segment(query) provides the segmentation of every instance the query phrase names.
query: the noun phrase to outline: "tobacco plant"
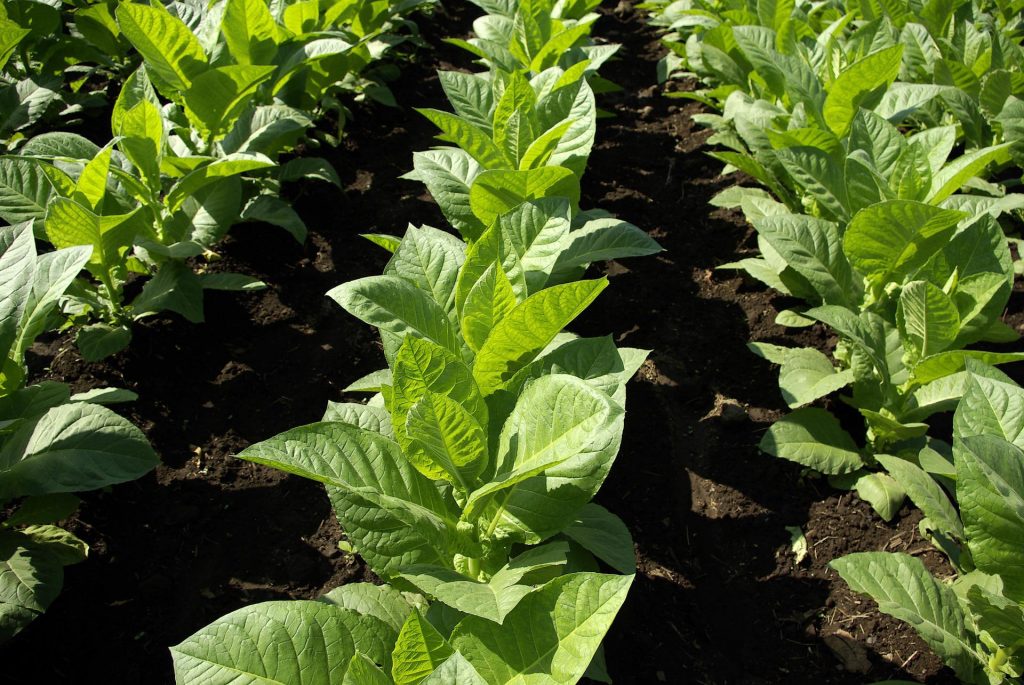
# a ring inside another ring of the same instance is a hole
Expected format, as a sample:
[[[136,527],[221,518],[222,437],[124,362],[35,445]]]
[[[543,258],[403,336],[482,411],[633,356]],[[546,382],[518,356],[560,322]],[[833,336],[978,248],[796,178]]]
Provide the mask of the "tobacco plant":
[[[24,352],[38,335],[51,327],[58,300],[90,258],[90,247],[80,246],[37,255],[31,223],[0,228],[0,350],[3,354],[0,370],[0,585],[0,641],[11,638],[47,609],[61,591],[63,567],[83,560],[89,548],[84,541],[54,524],[74,513],[80,501],[71,493],[97,489],[137,478],[153,469],[158,460],[139,429],[101,404],[133,399],[133,394],[114,389],[102,389],[73,395],[66,384],[51,381],[25,386]]]
[[[920,529],[946,551],[958,574],[952,581],[934,578],[919,559],[905,554],[870,552],[848,555],[831,563],[855,591],[868,594],[877,601],[881,611],[912,624],[923,639],[955,672],[962,681],[979,685],[1017,681],[1024,673],[1024,557],[1020,543],[1024,533],[1024,390],[994,368],[970,360],[964,373],[966,389],[956,411],[954,423],[953,462],[940,486],[916,461],[892,456],[880,457],[925,515]],[[955,491],[955,505],[949,497]]]

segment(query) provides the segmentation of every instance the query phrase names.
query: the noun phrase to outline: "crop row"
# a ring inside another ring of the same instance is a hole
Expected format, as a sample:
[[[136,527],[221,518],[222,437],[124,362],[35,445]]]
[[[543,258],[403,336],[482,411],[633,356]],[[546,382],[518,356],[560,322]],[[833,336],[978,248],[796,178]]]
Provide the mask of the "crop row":
[[[618,454],[625,412],[625,384],[646,357],[646,351],[616,347],[610,338],[580,338],[563,331],[609,283],[582,277],[593,261],[657,253],[661,248],[641,230],[598,209],[580,207],[580,187],[600,116],[594,93],[616,87],[596,73],[618,47],[592,42],[595,0],[479,1],[486,14],[474,22],[475,39],[451,41],[477,57],[481,73],[440,72],[453,111],[421,109],[449,145],[415,153],[409,178],[423,182],[458,235],[429,226],[409,227],[403,236],[365,236],[392,255],[383,274],[342,284],[327,294],[351,314],[379,330],[388,366],[345,389],[372,395],[368,402],[331,403],[322,419],[249,447],[238,456],[324,483],[346,535],[345,548],[359,554],[384,584],[347,584],[317,600],[263,603],[231,613],[171,649],[178,683],[220,682],[244,677],[278,682],[435,683],[575,682],[585,676],[607,682],[601,641],[628,592],[635,566],[632,537],[616,515],[591,502]],[[201,322],[203,289],[247,290],[264,286],[248,277],[193,267],[216,258],[215,245],[239,220],[273,222],[303,240],[306,226],[278,194],[283,183],[304,178],[339,182],[328,162],[308,156],[277,162],[298,145],[334,137],[311,128],[316,117],[345,115],[333,94],[339,87],[388,100],[381,83],[361,80],[370,61],[396,40],[397,17],[420,3],[229,0],[215,3],[89,4],[64,13],[53,5],[22,0],[3,7],[0,52],[11,112],[2,130],[9,154],[0,158],[0,217],[7,221],[0,267],[4,297],[3,335],[11,340],[4,380],[1,499],[21,504],[3,523],[2,637],[10,637],[46,608],[59,589],[61,567],[84,557],[85,544],[53,525],[78,505],[71,493],[140,477],[158,461],[139,431],[100,404],[132,399],[132,394],[113,389],[74,396],[60,383],[24,387],[23,352],[38,334],[57,325],[77,327],[76,344],[86,360],[98,360],[129,345],[133,321],[167,310]],[[111,112],[112,140],[102,147],[73,132],[23,135],[52,115],[71,119],[96,98],[81,93],[97,75],[122,83]],[[50,242],[56,251],[36,255],[36,239]]]
[[[1004,229],[1018,230],[1024,196],[1018,192],[1024,155],[1024,54],[1020,2],[774,2],[766,0],[679,0],[646,2],[673,53],[661,63],[661,76],[695,76],[705,88],[671,95],[696,99],[716,111],[695,117],[713,130],[711,154],[761,187],[731,186],[712,201],[717,206],[739,208],[757,233],[760,256],[722,266],[740,270],[803,303],[780,313],[776,323],[793,328],[822,324],[839,339],[830,357],[818,349],[751,343],[752,351],[779,366],[779,388],[791,412],[769,428],[760,445],[764,452],[796,462],[839,488],[854,490],[885,520],[893,519],[907,497],[925,514],[920,531],[946,554],[957,575],[950,581],[935,579],[917,557],[885,552],[856,553],[831,563],[853,589],[870,595],[884,612],[909,622],[965,683],[997,683],[1022,677],[1024,662],[1024,391],[994,366],[1024,359],[1024,353],[1000,347],[1020,338],[1002,319],[1018,269]],[[955,409],[952,434],[933,418]],[[860,436],[848,432],[850,409],[864,426]],[[839,403],[811,407],[838,392]]]
[[[215,259],[214,247],[234,222],[256,220],[278,224],[302,241],[306,226],[277,193],[282,183],[304,177],[339,182],[326,161],[306,156],[280,164],[275,160],[304,140],[315,119],[330,114],[342,122],[344,110],[336,94],[354,91],[388,100],[387,88],[374,76],[374,61],[401,39],[402,15],[422,2],[393,3],[237,0],[160,3],[66,3],[35,0],[15,0],[0,7],[0,143],[9,154],[0,157],[0,235],[0,422],[0,499],[5,511],[0,527],[0,641],[10,638],[47,609],[62,588],[64,566],[84,560],[88,548],[82,540],[53,524],[74,513],[80,501],[73,494],[131,480],[153,469],[159,460],[140,431],[104,405],[134,400],[133,392],[109,388],[74,395],[66,384],[49,381],[26,386],[25,352],[44,331],[77,326],[76,342],[84,358],[98,360],[128,345],[133,321],[167,310],[201,322],[203,289],[249,290],[264,285],[242,274],[211,273],[194,258]],[[107,104],[101,87],[120,88],[111,109],[111,140],[102,147],[70,131],[31,135],[35,130],[81,125],[84,115]],[[37,239],[50,243],[55,250],[37,253]]]
[[[240,671],[281,682],[438,683],[576,682],[584,676],[607,682],[600,643],[628,592],[636,566],[631,535],[616,515],[591,502],[614,462],[622,438],[626,383],[647,356],[643,350],[616,347],[610,338],[580,338],[562,331],[607,287],[607,279],[580,280],[588,265],[596,260],[651,254],[661,249],[644,232],[599,210],[580,208],[580,182],[592,147],[598,114],[591,80],[608,88],[595,71],[617,48],[589,41],[595,2],[478,2],[489,13],[475,20],[475,39],[456,42],[476,56],[486,72],[440,72],[440,80],[454,111],[421,110],[449,145],[415,153],[411,178],[423,182],[459,236],[430,226],[410,227],[402,237],[376,234],[366,237],[392,254],[382,274],[344,283],[327,294],[351,314],[379,330],[388,367],[351,384],[346,391],[372,393],[368,403],[331,403],[321,422],[293,429],[248,448],[238,456],[323,483],[347,537],[346,543],[386,584],[349,583],[314,601],[267,602],[232,612],[171,649],[179,683],[210,682]],[[620,573],[599,573],[599,561]]]

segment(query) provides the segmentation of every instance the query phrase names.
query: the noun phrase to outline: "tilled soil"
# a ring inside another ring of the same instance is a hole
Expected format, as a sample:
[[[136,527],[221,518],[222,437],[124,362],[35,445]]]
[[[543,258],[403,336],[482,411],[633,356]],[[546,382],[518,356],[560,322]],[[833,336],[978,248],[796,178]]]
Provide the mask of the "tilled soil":
[[[819,327],[795,334],[772,323],[786,299],[717,266],[753,253],[753,232],[735,214],[709,207],[708,199],[731,182],[701,149],[705,136],[690,118],[700,106],[662,97],[654,67],[663,51],[640,14],[624,1],[599,22],[596,34],[625,46],[603,73],[625,89],[600,98],[614,118],[599,121],[598,140],[584,183],[583,206],[604,208],[650,232],[666,249],[659,256],[600,265],[613,284],[572,328],[583,335],[613,334],[619,344],[654,350],[631,386],[623,449],[597,500],[623,518],[636,539],[639,567],[633,589],[606,642],[609,669],[616,683],[786,684],[865,683],[894,677],[941,685],[957,681],[906,625],[878,613],[871,602],[850,592],[826,564],[837,556],[864,550],[902,551],[919,556],[939,575],[951,573],[941,557],[916,533],[920,514],[907,508],[887,525],[852,494],[836,492],[789,463],[760,454],[756,445],[766,427],[784,411],[774,369],[744,347],[751,339],[829,347],[834,341]],[[324,151],[344,179],[344,192],[321,183],[294,185],[286,190],[312,231],[305,246],[267,225],[236,227],[213,268],[246,272],[271,284],[260,294],[208,293],[205,325],[192,325],[177,317],[158,317],[137,327],[131,348],[102,364],[84,364],[66,337],[52,337],[33,348],[31,365],[39,378],[62,378],[78,390],[107,385],[131,388],[141,399],[121,410],[144,429],[164,461],[151,476],[92,494],[67,526],[92,546],[88,561],[67,569],[64,592],[45,615],[0,650],[5,683],[170,683],[169,647],[228,611],[263,600],[315,597],[342,583],[373,579],[362,561],[337,549],[340,532],[321,486],[233,458],[240,449],[289,428],[316,420],[349,382],[384,365],[375,334],[323,296],[342,281],[380,272],[387,255],[357,235],[368,232],[400,233],[408,223],[446,225],[422,186],[397,178],[411,168],[411,153],[431,146],[434,130],[411,106],[445,106],[434,69],[469,66],[469,57],[440,38],[469,33],[472,13],[463,9],[418,20],[427,43],[392,87],[403,109],[358,104],[343,146]],[[804,530],[809,553],[797,564],[787,526]]]

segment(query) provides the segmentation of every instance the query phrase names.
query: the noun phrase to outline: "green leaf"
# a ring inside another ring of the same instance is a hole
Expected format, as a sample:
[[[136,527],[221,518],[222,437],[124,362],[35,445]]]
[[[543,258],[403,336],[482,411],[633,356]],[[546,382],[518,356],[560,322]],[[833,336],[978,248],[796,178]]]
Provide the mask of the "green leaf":
[[[971,647],[971,638],[965,626],[965,616],[958,600],[952,589],[933,578],[920,560],[907,555],[881,552],[866,552],[846,556],[829,563],[854,591],[868,594],[877,602],[882,612],[911,624],[929,646],[966,681],[975,682],[980,673],[978,656]]]
[[[210,68],[194,78],[191,84],[182,94],[186,113],[191,124],[204,139],[213,140],[221,138],[228,132],[255,94],[257,88],[270,77],[274,70],[274,66],[244,65],[240,64]]]
[[[57,493],[27,498],[4,522],[7,526],[38,525],[50,524],[68,517],[76,511],[81,501],[78,497],[67,493]]]
[[[780,365],[779,386],[783,397],[790,408],[796,408],[810,403],[842,388],[854,381],[853,372],[848,369],[840,371],[833,367],[832,362],[822,353],[812,348],[801,348],[788,351]]]
[[[4,641],[15,635],[47,609],[59,593],[63,583],[63,564],[58,557],[49,550],[34,544],[29,536],[13,531],[1,531],[0,536],[0,641]]]
[[[542,377],[527,385],[502,429],[499,439],[495,475],[489,483],[471,493],[463,510],[463,520],[476,521],[486,537],[497,535],[534,544],[570,526],[578,512],[596,493],[612,464],[621,439],[623,410],[602,393],[581,380],[568,375],[557,374]]]
[[[464,492],[468,492],[481,471],[487,464],[487,440],[485,429],[463,405],[443,395],[427,391],[408,411],[406,428],[409,440],[408,457],[416,468],[432,479],[444,478]]]
[[[912,378],[915,383],[922,384],[962,371],[966,366],[968,360],[976,360],[988,365],[997,365],[1024,360],[1024,352],[991,352],[972,350],[951,350],[923,359],[914,367]]]
[[[172,187],[165,198],[165,203],[171,212],[177,211],[188,198],[207,185],[222,179],[251,171],[275,166],[274,162],[262,154],[246,153],[233,153],[197,168],[187,174]]]
[[[869,278],[877,289],[891,282],[899,282],[920,268],[948,242],[963,214],[912,201],[894,200],[875,204],[858,212],[851,221],[844,235],[844,250],[853,267]]]
[[[32,160],[0,157],[0,217],[11,224],[15,224],[45,217],[47,205],[52,198],[60,196],[60,191],[44,170],[44,163]]]
[[[258,64],[272,64],[283,36],[266,3],[262,0],[228,0],[225,6],[221,30],[231,56],[241,65]]]
[[[423,115],[442,131],[444,140],[453,142],[470,155],[485,169],[501,169],[508,168],[509,164],[501,150],[485,131],[453,114],[439,110],[419,107],[416,111]]]
[[[485,228],[483,224],[472,211],[470,201],[470,186],[482,170],[479,164],[465,151],[458,149],[441,149],[413,153],[414,177],[424,183],[449,222],[469,241],[477,239]]]
[[[326,293],[352,315],[369,324],[402,338],[409,333],[431,341],[458,355],[461,348],[451,323],[443,308],[423,291],[404,279],[397,276],[384,275],[367,277],[345,283]]]
[[[463,336],[467,343],[475,352],[479,352],[493,330],[518,304],[515,294],[503,268],[497,263],[493,263],[470,288],[461,309],[460,325]]]
[[[451,234],[426,226],[419,228],[410,226],[385,268],[383,273],[399,276],[414,284],[426,293],[447,312],[454,306],[456,282],[460,268],[465,260],[465,245]]]
[[[338,587],[319,598],[320,601],[353,611],[358,614],[373,616],[387,624],[397,635],[413,610],[414,604],[411,595],[406,595],[389,585],[379,585],[363,582],[356,583],[352,582]]]
[[[920,467],[910,461],[889,455],[876,455],[876,459],[897,482],[911,500],[938,531],[959,540],[965,539],[963,527],[958,514],[949,497],[935,479]]]
[[[927,357],[943,351],[953,343],[959,332],[961,324],[959,313],[952,299],[940,288],[926,281],[913,281],[902,288],[899,298],[896,317],[901,336],[918,357]]]
[[[1009,596],[1024,597],[1024,551],[1020,544],[1024,530],[1024,450],[998,437],[986,435],[959,438],[954,445],[954,455],[957,472],[957,497],[972,559],[979,570],[1002,577]]]
[[[853,440],[833,415],[822,409],[805,407],[795,411],[771,425],[759,444],[760,449],[766,453],[793,461],[828,475],[841,475],[853,472],[863,467],[864,463]]]
[[[507,617],[502,625],[474,616],[467,617],[456,628],[451,637],[452,647],[464,656],[490,685],[503,685],[524,681],[525,676],[538,684],[562,685],[577,682],[585,671],[624,600],[634,577],[585,573],[563,576],[550,582],[540,590],[527,596]]]
[[[439,666],[432,674],[422,681],[420,685],[489,685],[459,652],[456,652]]]
[[[372,659],[357,651],[349,663],[342,685],[393,685],[393,681]]]
[[[138,428],[105,407],[84,403],[74,403],[53,408],[36,420],[21,426],[5,442],[0,450],[0,498],[91,490],[135,479],[153,469],[159,461]]]
[[[0,70],[4,67],[15,50],[23,39],[31,33],[30,29],[23,28],[14,22],[8,21],[0,22]]]
[[[430,480],[420,474],[407,461],[398,444],[381,435],[342,423],[316,423],[290,430],[248,448],[239,454],[239,458],[263,464],[326,484],[341,523],[353,545],[378,574],[386,577],[395,569],[413,563],[450,563],[450,529],[454,527],[454,516],[448,503]]]
[[[559,574],[562,567],[566,564],[567,543],[557,542],[523,552],[493,574],[487,582],[471,579],[449,569],[429,566],[411,566],[403,570],[401,577],[423,592],[463,613],[481,617],[500,624],[524,597],[535,590],[536,586]]]
[[[168,11],[162,4],[144,5],[125,1],[117,6],[116,15],[123,34],[141,54],[152,77],[172,90],[164,95],[172,98],[190,87],[193,80],[207,69],[207,60],[199,41],[187,25]]]
[[[980,173],[988,166],[993,164],[998,165],[1003,164],[1010,160],[1012,143],[1008,142],[1003,144],[972,151],[964,154],[943,167],[933,178],[931,189],[927,199],[930,204],[937,204],[959,190],[969,180]]]
[[[634,573],[636,569],[636,556],[632,537],[629,530],[619,517],[597,504],[589,503],[581,509],[573,523],[562,533],[617,571],[626,574]]]
[[[884,473],[866,473],[857,478],[853,486],[864,501],[868,502],[884,521],[891,521],[898,512],[904,501],[906,493],[895,479]]]
[[[473,371],[475,377],[485,396],[496,389],[529,362],[554,339],[555,335],[580,314],[608,284],[607,279],[601,279],[575,282],[546,289],[532,295],[514,309],[494,328],[477,355]]]
[[[903,49],[903,45],[896,45],[876,52],[856,62],[843,70],[828,88],[823,108],[824,117],[830,128],[838,137],[846,134],[855,115],[860,107],[870,109],[880,95],[879,91],[893,82],[899,73]]]
[[[322,602],[307,600],[293,600],[261,603],[229,613],[171,648],[176,681],[182,685],[238,682],[285,683],[292,685],[308,685],[341,681],[357,650],[377,663],[390,663],[390,649],[396,635],[386,624],[371,616],[365,616]]]
[[[184,261],[168,261],[161,265],[155,276],[145,283],[141,293],[132,301],[133,316],[137,319],[167,310],[180,314],[193,323],[198,323],[204,321],[203,306],[203,282]]]
[[[954,435],[961,438],[979,435],[989,435],[1002,438],[1024,449],[1024,390],[1001,372],[971,361],[966,366],[968,372],[963,389],[963,396],[954,416]]]
[[[542,168],[526,170],[504,170],[486,171],[477,176],[470,189],[470,204],[473,214],[485,225],[489,226],[500,216],[512,210],[522,203],[532,200],[559,197],[568,199],[574,207],[578,202],[580,197],[579,181],[570,170],[563,167],[548,166]]]
[[[438,76],[445,93],[458,116],[490,134],[494,104],[494,97],[491,80],[486,75],[440,70]]]
[[[75,342],[84,360],[92,362],[99,361],[126,348],[131,340],[131,329],[125,325],[115,325],[100,323],[82,327],[76,335]]]
[[[445,639],[423,616],[419,611],[414,610],[409,616],[397,638],[393,654],[392,677],[396,685],[418,685],[443,662],[454,653],[452,648]]]
[[[825,304],[849,305],[857,302],[859,286],[843,252],[838,227],[833,223],[807,216],[787,214],[763,217],[753,222],[758,234],[766,239],[785,260],[787,265],[806,279]]]

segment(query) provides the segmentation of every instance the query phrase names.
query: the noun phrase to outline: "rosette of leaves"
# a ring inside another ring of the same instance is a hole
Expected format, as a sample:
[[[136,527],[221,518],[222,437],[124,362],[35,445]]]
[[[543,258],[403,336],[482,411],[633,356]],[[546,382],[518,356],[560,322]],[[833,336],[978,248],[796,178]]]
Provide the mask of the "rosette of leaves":
[[[490,68],[510,72],[521,70],[536,74],[555,66],[568,70],[583,62],[588,63],[585,68],[588,78],[599,92],[618,89],[612,84],[597,75],[597,70],[618,51],[620,46],[615,44],[595,44],[590,37],[592,25],[600,16],[593,11],[600,4],[598,0],[575,0],[568,2],[557,0],[474,0],[474,4],[488,13],[473,22],[475,37],[468,39],[447,39],[448,42],[463,48],[479,58],[482,63]]]
[[[332,89],[368,89],[357,75],[400,39],[388,32],[401,12],[407,12],[425,2],[381,3],[334,2],[316,3],[305,1],[273,3],[271,8],[265,0],[226,0],[178,17],[161,4],[120,3],[116,13],[120,30],[142,56],[158,92],[181,108],[195,133],[195,142],[208,148],[231,132],[237,120],[260,116],[259,109],[284,105],[309,117],[321,113],[324,105],[332,102]],[[380,88],[367,90],[388,99]]]
[[[86,268],[92,278],[75,280],[65,298],[65,309],[74,323],[82,325],[76,340],[85,358],[95,360],[121,350],[130,342],[132,321],[169,309],[192,321],[203,320],[202,293],[204,289],[251,289],[263,287],[263,283],[240,274],[196,274],[185,260],[203,255],[215,259],[214,247],[233,224],[246,219],[265,219],[264,210],[274,210],[256,185],[244,182],[240,175],[258,173],[276,166],[266,155],[244,148],[217,156],[193,155],[178,145],[142,70],[130,77],[113,109],[112,126],[116,137],[102,148],[73,133],[46,133],[27,142],[19,156],[0,158],[0,216],[10,222],[36,220],[38,234],[60,249],[84,244],[93,248]],[[125,287],[131,275],[153,276],[131,301],[126,298]],[[278,213],[279,221],[300,240],[304,238],[305,226]]]
[[[855,487],[887,520],[897,513],[905,494],[893,478],[875,470],[886,467],[874,455],[890,453],[926,455],[929,470],[938,475],[949,472],[948,445],[927,435],[929,416],[952,409],[963,392],[964,368],[969,358],[996,365],[1024,359],[1024,353],[1013,351],[976,351],[965,348],[976,342],[1005,343],[1019,336],[1000,320],[1015,278],[1003,230],[989,215],[963,225],[963,213],[908,201],[879,202],[858,213],[842,235],[836,224],[803,215],[778,214],[763,217],[755,223],[786,269],[784,278],[815,306],[800,312],[786,311],[784,320],[792,324],[823,322],[840,337],[834,356],[839,368],[823,353],[813,348],[788,348],[762,343],[750,344],[756,353],[780,365],[780,389],[793,412],[771,426],[761,443],[763,450],[833,477],[834,484]],[[846,387],[851,391],[841,399],[858,411],[866,424],[866,442],[862,447],[827,410],[806,405]]]
[[[388,630],[360,619],[358,607],[341,601],[346,613],[314,602],[256,605],[220,620],[173,649],[181,683],[253,666],[257,674],[287,673],[295,665],[267,661],[269,643],[306,644],[306,633],[331,635],[325,644],[299,650],[310,669],[334,668],[354,682],[451,682],[510,683],[530,672],[540,682],[576,683],[584,674],[605,679],[599,643],[627,592],[632,577],[598,574],[598,560],[625,574],[635,569],[631,537],[619,518],[590,501],[609,472],[621,442],[626,383],[646,357],[644,350],[617,349],[609,338],[575,338],[562,331],[608,284],[602,279],[547,286],[547,271],[558,257],[543,249],[543,227],[555,222],[568,229],[567,201],[528,203],[498,218],[483,238],[469,246],[436,228],[410,228],[398,244],[374,237],[395,251],[383,274],[346,283],[328,293],[348,311],[380,330],[389,367],[353,384],[347,390],[375,392],[369,403],[332,403],[320,423],[296,428],[245,449],[239,457],[324,483],[347,538],[346,547],[358,553],[383,580],[416,596],[393,602],[399,615]],[[379,617],[381,598],[364,609]],[[268,643],[254,643],[255,635],[273,635]]]
[[[448,220],[468,242],[478,241],[497,218],[525,202],[552,207],[551,202],[565,204],[561,214],[567,218],[556,232],[546,231],[551,238],[559,232],[556,266],[547,269],[550,283],[579,277],[585,266],[594,261],[652,254],[661,250],[655,241],[633,225],[596,210],[579,211],[580,181],[595,137],[597,112],[593,92],[579,71],[563,71],[556,66],[528,80],[523,73],[489,72],[482,75],[440,71],[442,84],[456,112],[429,109],[420,111],[443,131],[442,138],[458,145],[414,153],[414,170],[405,177],[423,182]]]
[[[428,608],[420,595],[402,593],[392,587],[357,583],[339,587],[317,601],[277,601],[247,607],[226,615],[171,649],[177,683],[184,685],[215,682],[279,682],[297,685],[331,682],[353,685],[492,685],[520,682],[527,678],[539,684],[568,684],[578,682],[585,672],[603,679],[600,672],[586,670],[626,595],[633,576],[575,573],[558,577],[534,587],[513,585],[522,591],[501,624],[475,614],[464,615],[452,628],[431,615],[437,605]],[[542,558],[512,562],[507,572],[522,582],[536,582],[543,570]]]
[[[883,612],[910,623],[925,641],[952,669],[962,681],[979,685],[1017,681],[1024,673],[1024,552],[1020,544],[1024,528],[1024,390],[995,368],[970,360],[964,373],[965,390],[954,417],[953,464],[939,484],[925,469],[924,461],[896,456],[879,457],[924,514],[921,531],[947,553],[958,574],[952,581],[934,578],[918,558],[903,554],[872,552],[849,555],[831,563],[854,590],[871,596]]]
[[[66,384],[49,381],[26,387],[23,355],[36,336],[49,328],[58,300],[91,256],[89,247],[76,247],[38,255],[30,224],[0,228],[0,351],[4,352],[0,380],[0,543],[0,640],[9,639],[45,611],[61,591],[64,566],[84,560],[88,548],[85,542],[55,524],[73,513],[80,502],[70,493],[98,489],[137,478],[154,468],[158,460],[139,429],[101,404],[134,399],[134,394],[109,388],[73,395]]]

